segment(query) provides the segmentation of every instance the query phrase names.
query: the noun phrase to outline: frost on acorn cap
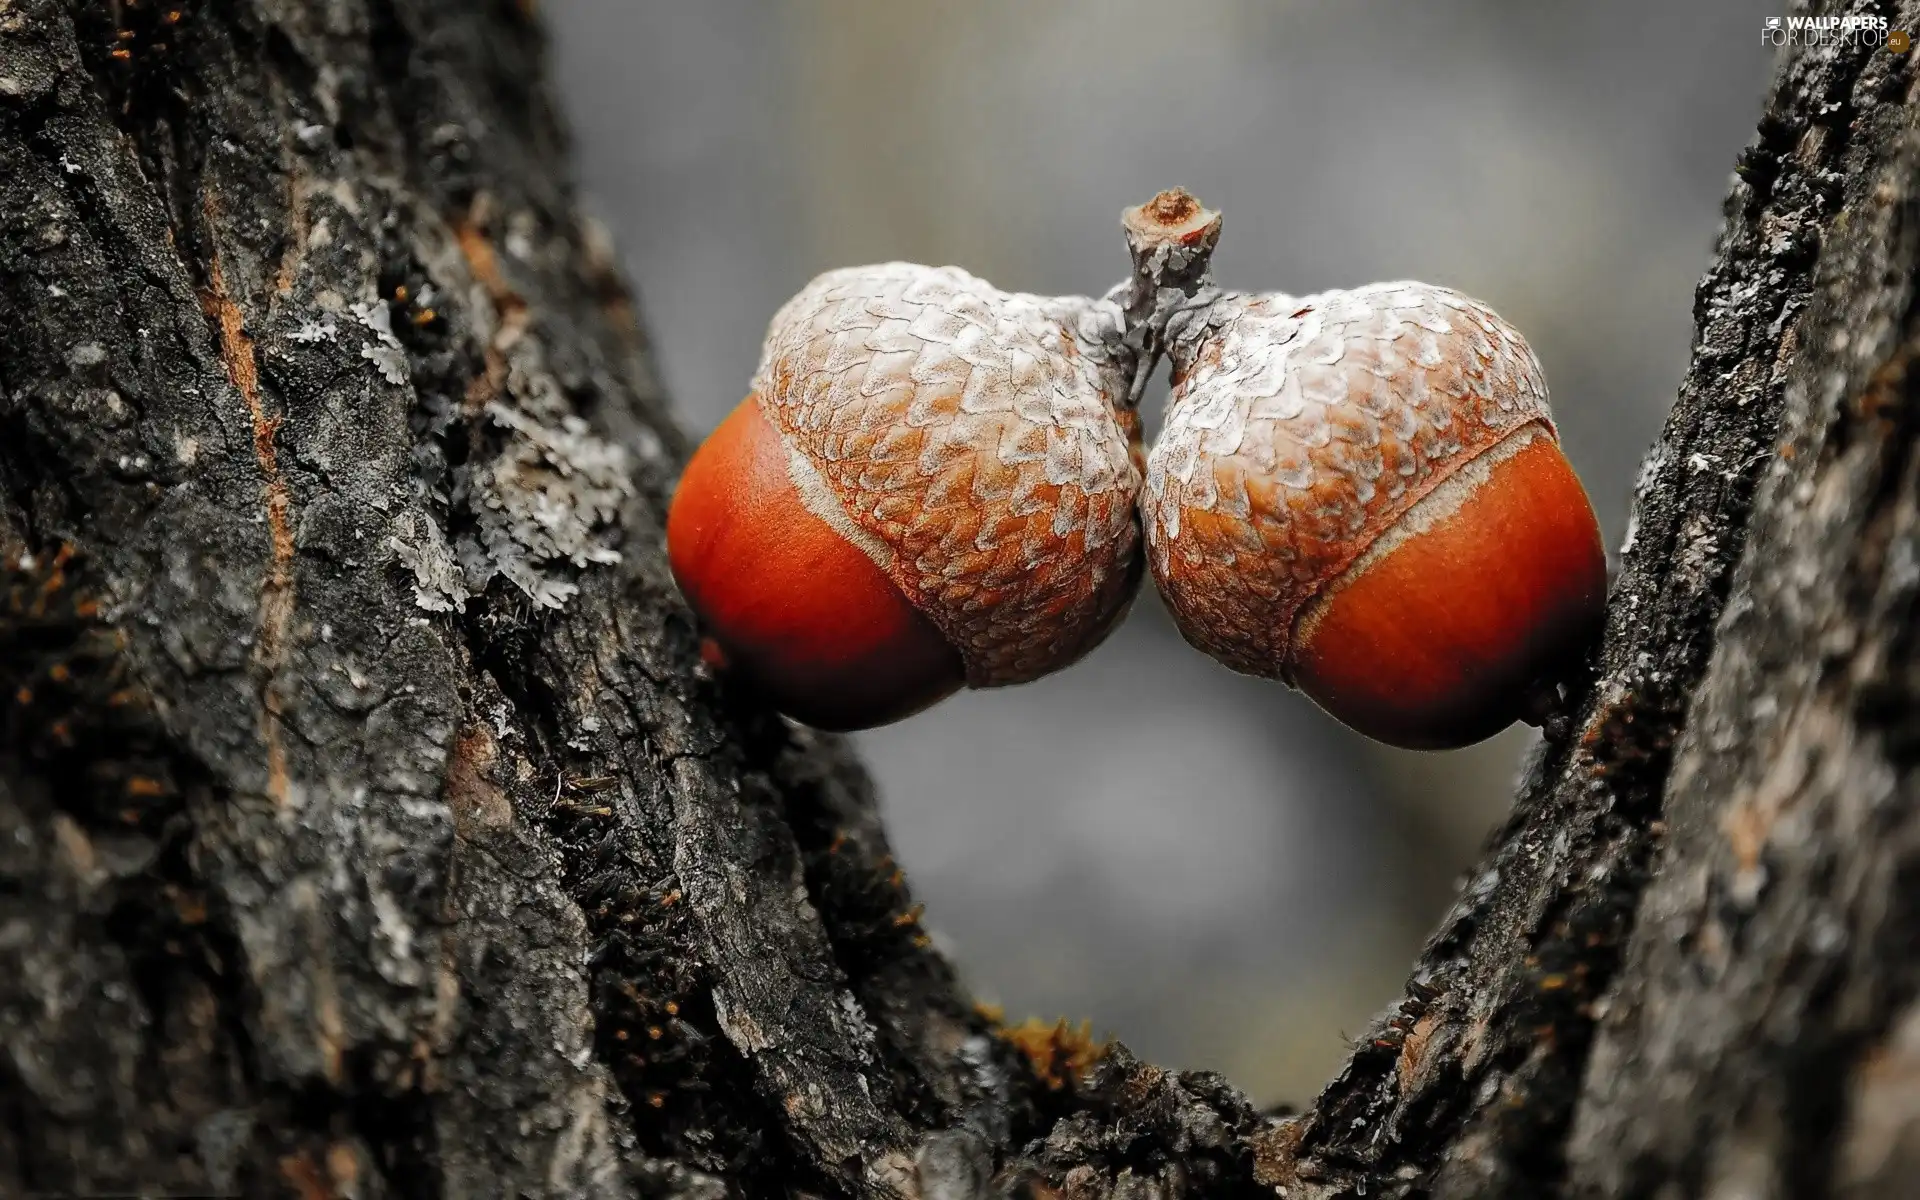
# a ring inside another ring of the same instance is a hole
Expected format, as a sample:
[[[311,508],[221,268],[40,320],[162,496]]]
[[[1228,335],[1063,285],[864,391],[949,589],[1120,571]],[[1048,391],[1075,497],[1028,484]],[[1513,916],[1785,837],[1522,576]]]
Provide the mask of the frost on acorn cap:
[[[1362,559],[1380,555],[1407,532],[1394,526],[1428,496],[1444,505],[1443,485],[1465,466],[1518,451],[1535,438],[1554,438],[1540,363],[1518,332],[1483,305],[1454,291],[1418,283],[1395,282],[1306,296],[1224,295],[1187,317],[1173,338],[1174,385],[1165,430],[1150,454],[1142,505],[1154,573],[1187,639],[1238,671],[1291,681],[1295,631],[1314,604]]]
[[[1134,502],[1141,481],[1129,441],[1138,439],[1133,413],[1122,405],[1130,378],[1115,352],[1121,315],[1110,302],[1005,293],[959,269],[891,263],[826,272],[781,308],[771,323],[753,385],[760,409],[787,445],[791,476],[807,508],[866,554],[960,653],[969,687],[1022,683],[1068,664],[1094,647],[1116,624],[1137,589],[1141,569]]]

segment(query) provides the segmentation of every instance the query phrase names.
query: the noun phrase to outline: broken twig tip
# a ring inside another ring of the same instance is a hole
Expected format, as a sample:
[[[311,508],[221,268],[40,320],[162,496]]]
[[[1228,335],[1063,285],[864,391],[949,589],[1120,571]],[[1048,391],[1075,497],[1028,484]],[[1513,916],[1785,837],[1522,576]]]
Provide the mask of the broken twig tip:
[[[1130,242],[1140,245],[1176,243],[1186,245],[1217,240],[1221,222],[1220,214],[1207,208],[1182,187],[1174,187],[1162,191],[1146,203],[1125,209],[1122,214],[1122,223]]]

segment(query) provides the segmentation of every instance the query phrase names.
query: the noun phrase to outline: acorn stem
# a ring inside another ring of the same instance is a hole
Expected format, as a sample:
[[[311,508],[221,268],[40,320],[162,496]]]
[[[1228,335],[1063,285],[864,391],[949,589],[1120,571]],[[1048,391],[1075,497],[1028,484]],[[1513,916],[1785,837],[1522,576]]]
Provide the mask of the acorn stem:
[[[1123,319],[1123,339],[1135,359],[1126,403],[1137,408],[1147,383],[1170,345],[1169,327],[1178,316],[1208,306],[1218,294],[1210,275],[1211,256],[1219,240],[1222,223],[1220,213],[1208,209],[1184,189],[1176,187],[1163,191],[1146,203],[1122,210],[1121,221],[1133,262],[1132,277],[1109,292],[1107,297],[1120,305]]]

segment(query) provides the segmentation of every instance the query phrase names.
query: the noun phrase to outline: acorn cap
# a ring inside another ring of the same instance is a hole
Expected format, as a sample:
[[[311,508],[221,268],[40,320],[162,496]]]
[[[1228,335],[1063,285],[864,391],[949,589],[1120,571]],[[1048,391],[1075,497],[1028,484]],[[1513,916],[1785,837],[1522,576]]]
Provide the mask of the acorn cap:
[[[807,508],[870,558],[959,653],[970,687],[1029,681],[1080,658],[1110,632],[1132,599],[1141,573],[1135,505],[1140,477],[1117,419],[1129,378],[1111,356],[1120,313],[1110,302],[1004,293],[959,269],[890,263],[824,273],[788,302],[772,321],[754,383],[761,409],[793,453],[795,483]]]
[[[1419,283],[1393,282],[1296,298],[1275,294],[1222,296],[1178,335],[1174,347],[1175,385],[1163,434],[1150,453],[1142,504],[1153,570],[1184,637],[1235,671],[1292,681],[1295,627],[1305,607],[1352,567],[1394,523],[1457,471],[1525,427],[1553,436],[1542,370],[1523,338],[1488,308],[1456,292]]]

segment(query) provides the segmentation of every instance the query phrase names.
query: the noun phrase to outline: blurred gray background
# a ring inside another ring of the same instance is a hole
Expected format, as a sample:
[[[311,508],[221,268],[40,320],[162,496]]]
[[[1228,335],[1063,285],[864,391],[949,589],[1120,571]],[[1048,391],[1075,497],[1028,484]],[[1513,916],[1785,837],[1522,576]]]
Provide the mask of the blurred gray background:
[[[1216,273],[1227,286],[1304,292],[1397,277],[1447,284],[1486,300],[1527,334],[1545,364],[1565,444],[1617,545],[1637,460],[1654,435],[1686,365],[1692,289],[1708,262],[1730,168],[1754,124],[1771,62],[1758,33],[1781,0],[1635,0],[1607,5],[1246,0],[954,0],[549,0],[545,6],[589,205],[617,236],[684,422],[704,432],[743,397],[768,317],[810,277],[831,267],[897,258],[963,266],[1008,290],[1099,293],[1125,274],[1118,210],[1180,183],[1226,214]],[[1483,840],[1503,814],[1525,731],[1445,756],[1390,752],[1349,734],[1283,687],[1233,675],[1183,645],[1148,588],[1125,629],[1083,665],[1027,688],[965,695],[859,740],[880,785],[897,848],[934,929],[982,995],[1021,1015],[1082,1017],[1167,1065],[1220,1068],[1259,1100],[1309,1100],[1371,1014],[1397,996],[1406,967]]]

